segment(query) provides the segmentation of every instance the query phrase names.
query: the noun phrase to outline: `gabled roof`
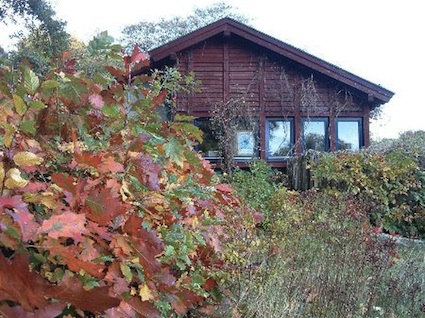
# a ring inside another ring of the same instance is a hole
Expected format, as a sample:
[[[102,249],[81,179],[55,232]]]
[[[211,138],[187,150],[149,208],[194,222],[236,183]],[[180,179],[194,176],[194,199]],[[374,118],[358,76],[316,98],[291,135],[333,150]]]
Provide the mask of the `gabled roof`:
[[[393,97],[394,93],[380,86],[353,74],[325,61],[263,33],[246,25],[229,18],[224,18],[188,34],[167,43],[150,51],[149,54],[154,62],[160,61],[178,52],[186,49],[221,33],[229,34],[234,34],[265,48],[282,56],[297,62],[311,69],[327,76],[367,94],[371,98],[376,98],[380,104],[388,102]]]

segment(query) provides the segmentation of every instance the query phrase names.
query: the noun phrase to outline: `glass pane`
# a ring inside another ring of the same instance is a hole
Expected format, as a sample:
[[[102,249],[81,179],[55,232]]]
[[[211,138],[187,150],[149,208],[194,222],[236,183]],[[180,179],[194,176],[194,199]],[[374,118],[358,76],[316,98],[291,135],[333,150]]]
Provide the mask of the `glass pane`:
[[[196,124],[200,130],[204,133],[203,136],[203,142],[198,146],[198,150],[201,154],[202,156],[207,157],[219,157],[219,144],[218,140],[214,135],[211,125],[210,121],[208,119],[204,119],[202,120],[198,120],[197,119]]]
[[[303,124],[303,150],[307,150],[327,151],[326,134],[326,121],[305,121]]]
[[[275,120],[273,121],[269,121],[268,130],[269,128],[268,134],[267,157],[275,157],[290,156],[292,148],[291,141],[291,122],[282,120]]]
[[[254,135],[252,131],[238,131],[237,134],[237,152],[236,156],[253,156],[254,154]]]
[[[352,150],[354,151],[360,149],[360,128],[359,121],[337,121],[337,138],[338,150]]]

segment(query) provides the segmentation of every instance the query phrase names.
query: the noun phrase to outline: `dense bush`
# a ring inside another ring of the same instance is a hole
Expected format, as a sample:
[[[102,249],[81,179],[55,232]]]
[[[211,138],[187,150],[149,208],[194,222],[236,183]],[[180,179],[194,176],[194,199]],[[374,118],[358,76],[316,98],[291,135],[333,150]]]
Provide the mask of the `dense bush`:
[[[178,88],[179,74],[172,70],[134,77],[131,72],[149,64],[148,57],[136,49],[132,55],[123,57],[124,69],[107,66],[108,74],[93,75],[94,81],[75,71],[75,61],[64,54],[57,67],[40,79],[27,65],[14,70],[2,66],[0,71],[0,315],[10,317],[92,316],[99,313],[106,317],[173,317],[198,308],[205,316],[218,298],[218,284],[224,261],[222,242],[230,238],[229,233],[249,232],[243,220],[252,221],[249,212],[243,209],[228,185],[219,184],[209,165],[192,150],[192,144],[200,139],[200,131],[189,123],[190,119],[178,115],[172,123],[160,117],[162,105],[172,105],[169,94]]]
[[[381,227],[386,231],[394,232],[411,237],[425,237],[425,171],[420,168],[419,157],[414,153],[404,151],[400,149],[394,149],[383,154],[364,151],[353,153],[324,154],[321,159],[312,168],[315,179],[321,189],[328,191],[346,192],[355,195],[357,199],[365,202],[369,205],[368,212],[374,225]]]
[[[229,181],[240,197],[243,198],[243,202],[248,205],[253,209],[261,213],[264,218],[263,223],[264,227],[268,222],[270,213],[272,198],[276,191],[282,184],[284,175],[280,172],[273,169],[264,161],[260,160],[256,160],[249,163],[249,169],[243,170],[238,168],[231,177]]]

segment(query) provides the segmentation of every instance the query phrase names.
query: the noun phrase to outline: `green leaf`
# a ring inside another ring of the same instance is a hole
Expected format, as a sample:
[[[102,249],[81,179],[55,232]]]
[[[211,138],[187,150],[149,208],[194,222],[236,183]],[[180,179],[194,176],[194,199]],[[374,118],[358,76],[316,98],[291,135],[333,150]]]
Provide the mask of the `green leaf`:
[[[164,144],[164,149],[166,153],[167,157],[169,157],[171,161],[172,161],[178,165],[178,166],[182,167],[184,159],[182,155],[183,151],[182,152],[182,147],[175,138],[171,138],[170,141]]]
[[[106,116],[111,117],[115,117],[120,115],[120,108],[116,105],[105,105],[102,109],[102,113]]]
[[[24,132],[30,134],[34,136],[36,132],[35,121],[33,120],[29,120],[25,121],[22,121],[20,125],[20,129]]]
[[[13,94],[13,99],[15,108],[17,113],[22,116],[24,115],[27,109],[27,106],[24,101],[21,97],[15,94]]]
[[[42,88],[45,89],[53,89],[59,87],[59,82],[58,82],[54,80],[47,80],[42,83]]]
[[[125,278],[128,283],[130,283],[131,282],[133,277],[131,269],[129,266],[123,263],[120,263],[120,267],[121,271]]]
[[[40,81],[36,74],[30,69],[29,68],[25,68],[23,76],[24,76],[23,81],[24,79],[24,86],[28,94],[34,94],[37,90],[40,84]]]
[[[28,104],[28,105],[30,108],[39,109],[43,109],[47,107],[43,102],[36,100],[38,101],[30,101]]]

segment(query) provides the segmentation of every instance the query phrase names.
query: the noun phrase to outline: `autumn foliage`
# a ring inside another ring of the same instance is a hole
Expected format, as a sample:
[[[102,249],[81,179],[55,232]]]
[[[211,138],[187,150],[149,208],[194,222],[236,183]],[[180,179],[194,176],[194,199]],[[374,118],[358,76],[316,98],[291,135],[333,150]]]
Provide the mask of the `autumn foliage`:
[[[161,120],[161,110],[167,105],[172,108],[170,96],[176,89],[180,76],[171,70],[133,77],[134,71],[149,65],[149,57],[136,48],[131,56],[123,56],[123,68],[107,67],[109,76],[99,75],[92,80],[74,71],[75,62],[66,52],[48,75],[40,79],[27,65],[15,70],[5,67],[0,70],[0,315],[7,317],[53,317],[61,315],[80,316],[99,314],[106,317],[156,317],[187,313],[189,309],[197,308],[206,314],[217,299],[217,282],[223,261],[221,244],[226,237],[226,226],[236,229],[242,225],[238,219],[240,205],[228,185],[218,184],[209,164],[193,151],[192,145],[201,139],[199,130],[190,123],[190,118],[176,115],[173,121]]]

